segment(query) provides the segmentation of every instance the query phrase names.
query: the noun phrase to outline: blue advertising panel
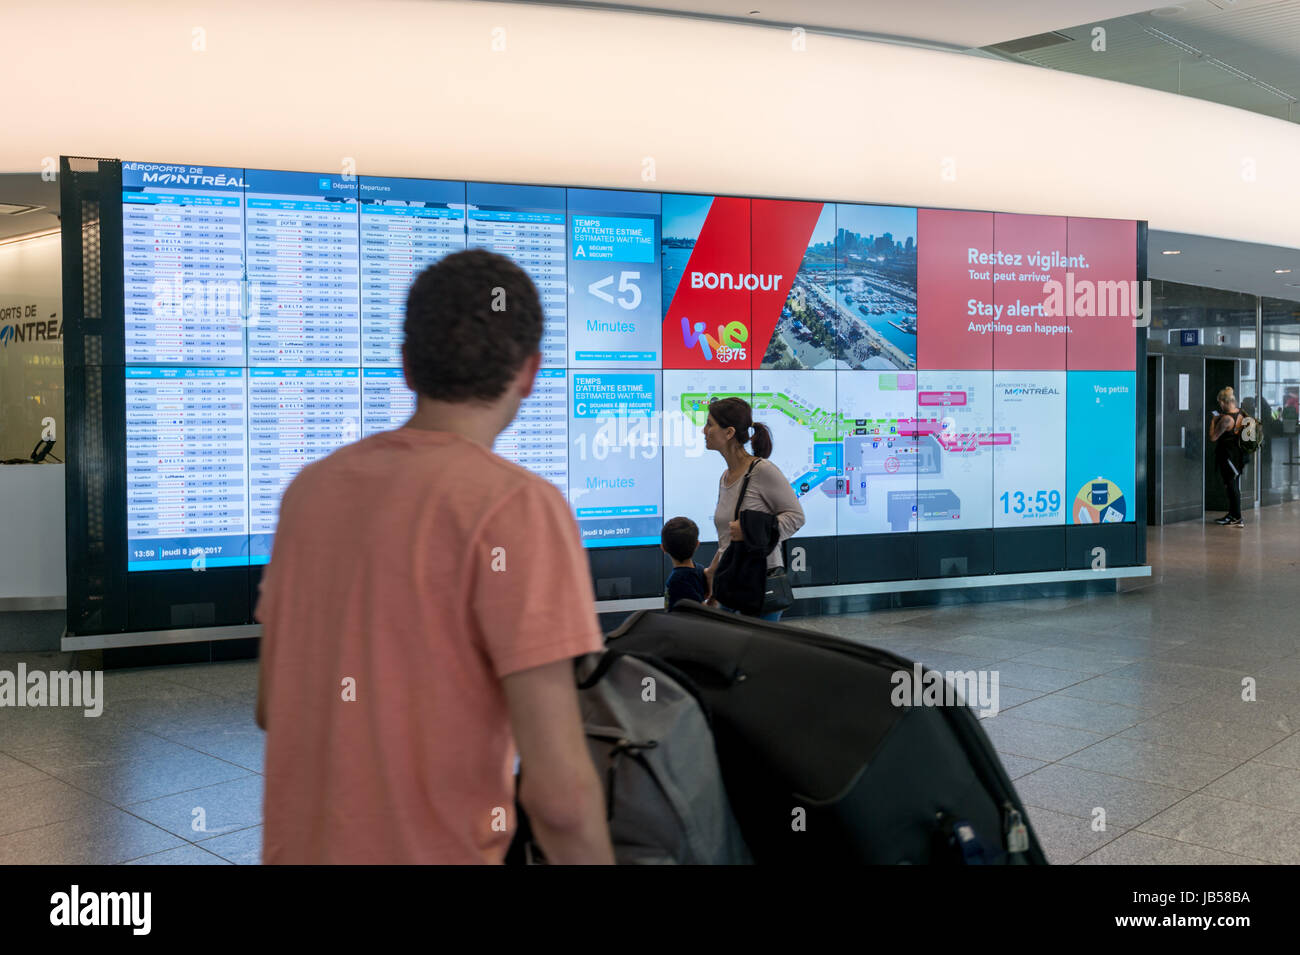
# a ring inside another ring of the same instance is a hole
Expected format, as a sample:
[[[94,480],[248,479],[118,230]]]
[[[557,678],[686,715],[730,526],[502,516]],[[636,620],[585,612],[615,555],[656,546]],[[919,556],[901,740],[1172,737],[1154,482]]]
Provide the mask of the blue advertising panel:
[[[1136,375],[1132,372],[1080,372],[1067,372],[1067,412],[1066,489],[1069,500],[1068,522],[1074,525],[1134,521],[1134,507],[1136,459]]]

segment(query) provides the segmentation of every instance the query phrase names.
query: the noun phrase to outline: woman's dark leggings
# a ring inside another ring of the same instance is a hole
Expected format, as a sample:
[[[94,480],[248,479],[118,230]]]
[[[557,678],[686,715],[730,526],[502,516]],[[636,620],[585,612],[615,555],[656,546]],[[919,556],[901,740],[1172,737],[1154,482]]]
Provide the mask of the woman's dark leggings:
[[[1235,470],[1231,462],[1225,460],[1220,462],[1219,467],[1220,475],[1225,485],[1229,501],[1229,516],[1235,519],[1241,519],[1241,495],[1239,487],[1240,472]]]

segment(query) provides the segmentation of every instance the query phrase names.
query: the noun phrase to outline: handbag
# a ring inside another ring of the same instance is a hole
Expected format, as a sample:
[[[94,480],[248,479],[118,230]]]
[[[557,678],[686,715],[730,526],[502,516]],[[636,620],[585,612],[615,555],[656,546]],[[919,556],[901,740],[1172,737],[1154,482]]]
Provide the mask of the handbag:
[[[790,581],[784,566],[767,569],[761,586],[763,594],[762,604],[755,615],[759,616],[788,609],[793,603],[793,596]],[[736,570],[726,558],[732,555],[726,554],[723,560],[724,566],[720,566],[714,585],[715,594],[719,590],[718,583],[722,582],[721,589],[725,595],[730,589],[727,584],[728,573]],[[747,470],[738,495],[733,520],[738,520],[752,472],[759,461],[755,460]]]
[[[776,567],[770,569],[767,574],[762,610],[763,614],[786,610],[793,604],[794,600],[789,577],[784,567]]]

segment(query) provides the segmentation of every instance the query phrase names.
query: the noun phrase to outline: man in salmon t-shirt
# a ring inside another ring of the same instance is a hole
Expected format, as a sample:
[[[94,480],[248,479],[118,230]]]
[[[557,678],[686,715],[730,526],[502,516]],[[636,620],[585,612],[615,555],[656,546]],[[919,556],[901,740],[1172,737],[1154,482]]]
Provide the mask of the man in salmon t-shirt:
[[[507,259],[480,249],[450,255],[418,276],[408,295],[402,352],[406,382],[418,395],[417,410],[406,426],[352,443],[303,469],[282,497],[279,524],[255,616],[264,625],[256,721],[267,731],[263,849],[264,863],[500,863],[514,831],[516,747],[522,770],[519,797],[542,849],[552,862],[612,863],[603,794],[581,726],[572,658],[602,648],[588,566],[574,520],[561,493],[544,479],[495,455],[490,448],[530,393],[539,367],[544,313],[528,275]]]

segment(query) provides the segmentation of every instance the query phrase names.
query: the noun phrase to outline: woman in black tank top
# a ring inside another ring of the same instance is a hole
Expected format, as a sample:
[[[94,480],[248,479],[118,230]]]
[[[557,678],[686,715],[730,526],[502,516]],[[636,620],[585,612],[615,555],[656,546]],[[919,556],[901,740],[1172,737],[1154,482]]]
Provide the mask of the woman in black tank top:
[[[1239,481],[1244,464],[1244,456],[1240,438],[1242,414],[1238,408],[1232,387],[1226,387],[1217,394],[1220,411],[1212,420],[1210,430],[1210,439],[1215,442],[1215,463],[1229,497],[1229,513],[1215,522],[1221,525],[1244,526],[1241,513],[1241,500]]]

